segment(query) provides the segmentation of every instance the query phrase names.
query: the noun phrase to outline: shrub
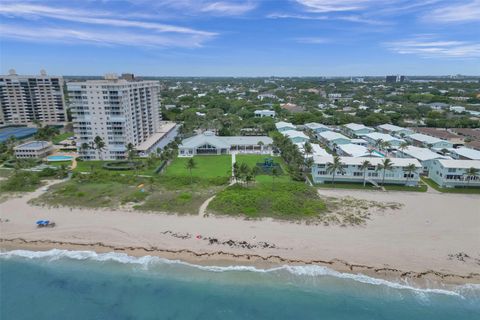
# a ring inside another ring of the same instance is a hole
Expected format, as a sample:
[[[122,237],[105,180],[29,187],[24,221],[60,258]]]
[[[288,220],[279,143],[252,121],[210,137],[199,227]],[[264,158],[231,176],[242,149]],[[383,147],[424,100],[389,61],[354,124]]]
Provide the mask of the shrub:
[[[0,190],[6,192],[17,192],[32,191],[41,185],[41,178],[35,173],[21,171],[14,174],[5,181],[0,185]]]

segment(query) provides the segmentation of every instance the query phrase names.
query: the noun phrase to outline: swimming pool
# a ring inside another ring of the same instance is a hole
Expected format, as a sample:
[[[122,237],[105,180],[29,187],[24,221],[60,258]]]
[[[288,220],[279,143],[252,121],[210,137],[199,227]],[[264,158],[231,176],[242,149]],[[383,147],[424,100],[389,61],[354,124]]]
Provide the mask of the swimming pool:
[[[48,156],[47,159],[48,162],[67,161],[71,161],[73,158],[72,156],[58,155],[55,156]]]
[[[375,150],[372,152],[372,153],[377,155],[383,158],[385,157],[385,155]]]

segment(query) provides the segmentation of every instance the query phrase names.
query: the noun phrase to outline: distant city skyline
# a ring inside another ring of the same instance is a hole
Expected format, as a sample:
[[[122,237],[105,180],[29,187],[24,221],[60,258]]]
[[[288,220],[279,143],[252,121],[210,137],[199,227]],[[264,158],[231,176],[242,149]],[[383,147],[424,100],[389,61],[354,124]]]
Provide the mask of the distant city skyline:
[[[414,1],[410,0],[220,0],[184,0],[20,1],[3,0],[0,6],[0,72],[7,75],[9,69],[15,69],[18,74],[39,74],[41,68],[54,75],[100,75],[113,72],[130,72],[145,76],[382,76],[389,74],[416,75],[449,75],[453,74],[480,75],[480,0],[447,1],[443,0]]]

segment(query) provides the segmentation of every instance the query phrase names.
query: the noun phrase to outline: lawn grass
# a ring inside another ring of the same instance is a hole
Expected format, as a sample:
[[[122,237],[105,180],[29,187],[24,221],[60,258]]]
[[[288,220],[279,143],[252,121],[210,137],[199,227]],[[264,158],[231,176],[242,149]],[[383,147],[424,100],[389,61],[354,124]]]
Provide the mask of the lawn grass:
[[[193,158],[196,164],[196,168],[192,169],[192,177],[208,178],[229,177],[231,169],[231,155],[206,155],[204,156],[194,156]],[[163,175],[169,177],[190,177],[190,172],[186,168],[187,161],[191,158],[181,158],[177,157],[172,163],[165,168]]]
[[[63,165],[67,167],[71,166],[72,162],[73,161],[50,161],[52,162],[48,162],[48,165],[52,166],[59,167]]]
[[[56,136],[52,138],[52,143],[57,144],[64,140],[69,138],[70,137],[74,136],[74,133],[72,132],[67,132],[62,134],[56,135]]]
[[[378,190],[381,189],[376,187],[371,184],[367,183],[364,188],[363,183],[353,183],[337,182],[333,185],[332,183],[326,182],[328,183],[317,184],[314,186],[319,188],[336,189],[345,189],[368,190]],[[387,184],[383,186],[387,191],[398,191],[421,192],[427,192],[427,186],[421,182],[418,187],[414,187],[402,185]]]
[[[288,181],[290,182],[279,182],[274,184],[268,183],[258,182],[254,185],[247,187],[236,184],[225,189],[217,194],[208,207],[209,211],[215,214],[241,216],[252,218],[271,217],[284,220],[299,219],[308,219],[317,218],[324,214],[326,210],[325,202],[318,195],[316,189],[300,182]]]
[[[286,165],[284,161],[281,157],[273,157],[269,155],[258,155],[240,154],[236,154],[236,161],[239,165],[242,163],[246,164],[251,168],[255,167],[257,163],[263,163],[266,158],[272,158],[275,164],[279,164],[282,170],[282,174],[276,177],[275,178],[275,182],[284,183],[291,181],[291,179],[286,170]],[[262,183],[272,183],[272,176],[267,174],[261,174],[256,177],[256,181]]]
[[[443,188],[439,186],[436,182],[429,178],[423,177],[422,176],[422,181],[427,184],[434,189],[440,192],[444,193],[448,193],[469,194],[480,194],[480,187],[471,187],[465,188],[461,187],[455,188]]]
[[[77,166],[74,170],[74,172],[86,172],[88,173],[96,171],[102,172],[106,172],[119,175],[155,175],[155,169],[161,164],[161,160],[157,160],[152,166],[148,167],[146,165],[138,170],[108,170],[103,168],[103,165],[108,162],[115,162],[113,161],[106,161],[96,160],[94,161],[77,161]],[[145,163],[147,161],[144,159],[136,159],[133,161],[141,161]]]

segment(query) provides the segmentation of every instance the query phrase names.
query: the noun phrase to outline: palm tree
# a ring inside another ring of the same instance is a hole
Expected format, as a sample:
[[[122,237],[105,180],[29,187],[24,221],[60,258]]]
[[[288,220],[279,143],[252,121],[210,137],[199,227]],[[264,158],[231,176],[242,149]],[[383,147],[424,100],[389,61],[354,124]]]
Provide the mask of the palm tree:
[[[375,143],[375,147],[379,149],[380,150],[382,149],[384,141],[382,140],[384,139],[378,139]]]
[[[366,172],[367,170],[371,165],[370,161],[366,160],[364,160],[361,165],[360,168],[363,172],[363,185],[365,188],[366,184]]]
[[[190,174],[190,180],[191,184],[193,183],[192,170],[196,168],[197,166],[195,161],[194,158],[189,158],[186,164],[186,169],[189,170]]]
[[[100,136],[96,136],[94,139],[94,142],[95,148],[97,151],[99,155],[100,160],[103,160],[101,152],[103,151],[105,147],[105,143],[101,137]]]
[[[304,152],[306,157],[307,155],[307,157],[313,153],[313,149],[311,144],[309,143],[311,142],[306,141],[304,145]]]
[[[465,173],[465,174],[467,181],[467,188],[469,185],[471,180],[478,176],[480,171],[479,169],[472,167],[468,169],[467,169]]]
[[[407,148],[408,150],[409,144],[408,142],[403,142],[401,143],[400,144],[398,149],[401,151],[405,151]]]
[[[333,161],[328,163],[326,169],[328,173],[332,174],[332,185],[336,184],[335,183],[335,178],[337,171],[341,173],[344,173],[345,171],[343,167],[343,164],[339,156],[334,156]]]
[[[312,166],[314,165],[314,161],[313,158],[310,157],[305,160],[305,164],[306,172],[311,171]]]
[[[393,167],[393,163],[391,159],[387,158],[386,158],[384,159],[383,159],[382,163],[378,165],[378,170],[382,170],[383,171],[382,180],[382,185],[384,185],[384,183],[386,171],[390,171]]]
[[[275,166],[272,170],[271,175],[272,173],[272,192],[274,189],[275,178],[279,176],[280,174],[280,172]]]
[[[129,143],[126,148],[127,152],[127,156],[128,160],[133,160],[136,154],[136,150],[134,145],[131,143]]]
[[[372,155],[375,150],[374,148],[370,147],[367,149],[367,153],[369,154],[370,157]]]
[[[417,168],[414,164],[410,164],[402,169],[407,174],[406,183],[407,185],[411,175],[416,172]]]

